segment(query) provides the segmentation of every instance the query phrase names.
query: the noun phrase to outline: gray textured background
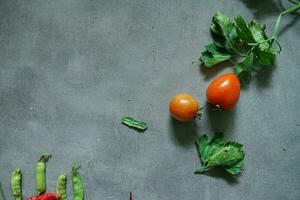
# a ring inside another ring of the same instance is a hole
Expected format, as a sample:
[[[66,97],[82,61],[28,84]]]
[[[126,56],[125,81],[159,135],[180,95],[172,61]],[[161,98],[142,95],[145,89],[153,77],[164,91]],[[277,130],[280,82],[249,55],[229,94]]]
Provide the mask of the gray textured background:
[[[299,41],[300,27],[293,16],[286,16],[282,22],[283,33],[280,38],[284,51],[277,57],[277,65],[272,69],[255,74],[252,83],[242,91],[240,101],[236,109],[228,113],[205,112],[202,121],[183,125],[171,120],[168,113],[168,102],[173,95],[182,92],[187,92],[197,97],[201,102],[205,102],[205,90],[211,79],[231,69],[219,69],[211,71],[201,71],[197,59],[204,45],[210,42],[209,27],[212,16],[218,9],[232,16],[241,14],[249,20],[253,17],[266,24],[270,33],[273,29],[276,17],[281,10],[280,3],[269,0],[150,0],[25,0],[0,0],[0,179],[8,199],[12,199],[9,185],[10,173],[14,167],[21,167],[24,172],[24,195],[34,194],[34,165],[40,153],[49,151],[54,155],[47,168],[48,189],[53,191],[57,175],[64,171],[70,172],[71,165],[76,159],[82,162],[81,173],[86,184],[86,200],[107,199],[127,199],[131,190],[135,199],[146,200],[162,199],[207,200],[295,200],[300,199],[300,133],[300,112],[299,107],[300,93],[299,81],[300,73]],[[245,163],[245,170],[241,176],[233,178],[220,171],[201,176],[192,174],[200,162],[194,144],[195,136],[220,130],[225,132],[227,137],[243,143],[247,152]],[[138,133],[120,124],[121,115],[128,115],[147,121],[150,127],[145,133]],[[67,185],[71,197],[71,185]]]

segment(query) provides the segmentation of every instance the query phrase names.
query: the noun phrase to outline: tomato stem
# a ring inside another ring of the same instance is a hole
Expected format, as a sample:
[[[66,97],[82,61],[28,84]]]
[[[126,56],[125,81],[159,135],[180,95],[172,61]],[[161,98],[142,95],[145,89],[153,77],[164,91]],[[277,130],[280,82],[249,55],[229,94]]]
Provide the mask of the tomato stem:
[[[201,120],[202,114],[203,114],[202,109],[203,111],[203,107],[200,107],[197,112],[195,116],[196,119]]]
[[[208,104],[210,105],[210,109],[214,111],[222,111],[223,110],[221,106],[218,104]]]

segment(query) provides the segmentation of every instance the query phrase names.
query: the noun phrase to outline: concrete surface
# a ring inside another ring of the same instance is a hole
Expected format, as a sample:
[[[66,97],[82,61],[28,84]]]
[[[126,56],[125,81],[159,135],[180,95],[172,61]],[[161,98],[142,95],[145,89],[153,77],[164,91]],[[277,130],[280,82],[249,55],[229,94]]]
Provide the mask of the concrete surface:
[[[299,82],[300,72],[299,41],[300,27],[293,15],[283,18],[281,40],[283,50],[277,59],[277,65],[272,69],[257,73],[248,87],[244,88],[237,109],[228,113],[205,112],[202,121],[184,125],[171,120],[168,113],[168,102],[173,95],[182,92],[187,92],[197,97],[201,102],[205,102],[205,90],[211,79],[231,69],[201,70],[197,59],[205,44],[210,43],[209,26],[212,15],[219,10],[232,16],[241,14],[249,20],[253,17],[266,24],[270,33],[273,29],[276,18],[281,9],[277,1],[265,0],[184,0],[54,0],[48,1],[0,0],[0,180],[8,200],[12,199],[9,182],[11,170],[16,167],[22,168],[24,175],[24,193],[26,197],[34,193],[34,164],[42,152],[51,152],[54,158],[49,162],[47,170],[48,190],[53,192],[57,175],[64,171],[69,173],[73,162],[77,160],[81,161],[82,167],[80,171],[85,181],[87,200],[106,199],[128,199],[131,190],[135,200],[173,200],[177,199],[192,200],[295,200],[300,199],[300,132],[300,112],[299,108],[300,92]],[[226,137],[244,143],[246,151],[245,170],[241,176],[233,178],[219,170],[207,175],[193,175],[194,171],[200,163],[194,143],[197,136],[206,133],[211,134],[217,130],[226,132]],[[139,133],[120,124],[121,115],[128,115],[147,121],[150,127],[145,133]],[[69,180],[68,191],[71,198],[71,185]]]

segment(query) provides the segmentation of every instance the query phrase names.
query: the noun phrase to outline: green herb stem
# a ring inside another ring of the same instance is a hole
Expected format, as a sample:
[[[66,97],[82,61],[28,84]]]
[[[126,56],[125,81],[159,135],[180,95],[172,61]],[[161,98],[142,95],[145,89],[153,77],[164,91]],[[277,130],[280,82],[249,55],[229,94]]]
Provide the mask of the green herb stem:
[[[277,37],[274,37],[274,41],[275,41],[279,48],[278,50],[274,50],[275,52],[280,53],[282,49],[282,48],[279,41]]]
[[[296,4],[300,3],[299,1],[293,0],[287,0],[291,3]]]
[[[298,10],[299,8],[300,10],[300,2],[296,2],[298,3],[294,6],[286,10],[279,15],[276,21],[276,22],[273,34],[271,38],[274,39],[271,41],[271,45],[272,44],[276,37],[276,39],[277,39],[279,28],[282,16],[289,14]]]
[[[271,41],[271,43],[270,48],[271,48],[274,41],[275,41],[279,48],[276,52],[281,52],[282,48],[278,40],[278,34],[281,20],[282,16],[289,14],[298,10],[299,8],[300,10],[300,2],[297,2],[293,0],[288,0],[292,3],[296,4],[296,6],[294,6],[282,12],[278,17],[276,21],[275,27],[272,35],[269,39],[262,41],[258,43],[248,43],[248,45],[253,46],[257,46],[262,43]]]

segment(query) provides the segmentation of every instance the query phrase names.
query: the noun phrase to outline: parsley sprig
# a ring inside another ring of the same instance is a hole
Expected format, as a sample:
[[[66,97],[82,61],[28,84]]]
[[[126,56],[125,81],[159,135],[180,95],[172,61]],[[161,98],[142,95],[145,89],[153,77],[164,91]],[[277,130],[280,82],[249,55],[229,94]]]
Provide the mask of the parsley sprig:
[[[281,52],[281,46],[278,39],[278,35],[281,19],[285,15],[296,12],[300,9],[300,3],[296,0],[290,0],[288,1],[295,5],[286,10],[279,15],[276,21],[275,27],[271,37],[268,37],[265,31],[267,25],[259,23],[253,19],[251,22],[247,23],[243,17],[239,16],[233,19],[232,19],[220,12],[218,12],[213,16],[210,28],[214,42],[205,46],[205,51],[201,53],[200,60],[203,64],[203,66],[209,68],[225,61],[230,61],[234,63],[233,70],[234,74],[236,74],[241,81],[250,81],[254,63],[258,63],[263,66],[269,66],[273,65],[277,54]],[[240,62],[236,63],[232,60],[237,60]]]
[[[206,172],[213,168],[218,167],[223,167],[228,173],[232,175],[236,175],[240,173],[243,169],[245,153],[243,150],[243,145],[234,141],[225,141],[222,133],[215,133],[215,135],[209,142],[208,136],[206,135],[201,136],[196,142],[202,165],[198,170],[193,173],[197,174],[201,174]]]

